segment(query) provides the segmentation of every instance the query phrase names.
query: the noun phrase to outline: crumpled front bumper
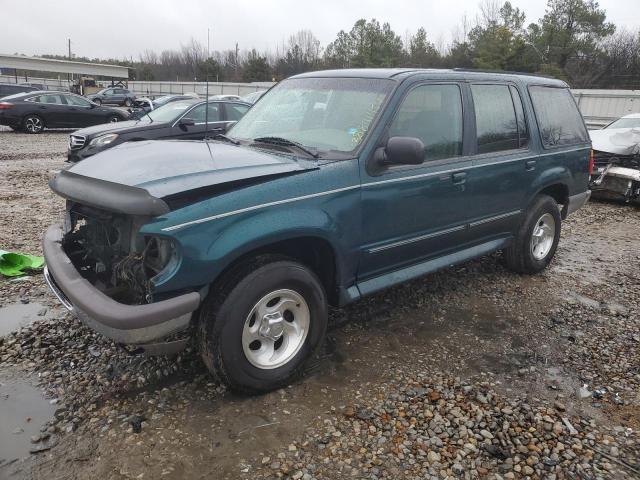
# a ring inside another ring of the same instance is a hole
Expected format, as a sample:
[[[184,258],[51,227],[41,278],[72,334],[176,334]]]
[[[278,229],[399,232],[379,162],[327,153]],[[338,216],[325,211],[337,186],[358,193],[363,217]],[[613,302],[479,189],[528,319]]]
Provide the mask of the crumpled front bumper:
[[[199,306],[202,300],[199,293],[193,292],[149,304],[139,305],[128,305],[117,302],[100,291],[80,275],[63,249],[61,244],[63,233],[61,225],[53,225],[46,231],[43,241],[43,247],[46,264],[45,278],[50,288],[64,306],[92,329],[119,343],[138,345],[145,348],[145,344],[151,344],[175,333],[185,330],[189,327],[193,313]],[[158,345],[149,345],[149,353],[164,353]]]

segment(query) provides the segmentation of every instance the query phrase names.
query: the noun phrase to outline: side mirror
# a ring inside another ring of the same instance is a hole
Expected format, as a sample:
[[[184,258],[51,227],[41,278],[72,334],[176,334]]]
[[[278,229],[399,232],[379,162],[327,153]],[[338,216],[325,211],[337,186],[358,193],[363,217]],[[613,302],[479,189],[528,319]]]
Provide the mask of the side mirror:
[[[179,123],[180,127],[184,127],[184,128],[188,127],[193,126],[195,125],[195,121],[193,119],[189,118],[182,118]]]
[[[389,138],[384,148],[379,149],[376,153],[376,163],[382,166],[397,165],[418,165],[424,163],[425,147],[420,139],[413,137],[400,137],[398,136]]]
[[[230,121],[225,124],[224,131],[227,132],[238,122],[236,121]]]

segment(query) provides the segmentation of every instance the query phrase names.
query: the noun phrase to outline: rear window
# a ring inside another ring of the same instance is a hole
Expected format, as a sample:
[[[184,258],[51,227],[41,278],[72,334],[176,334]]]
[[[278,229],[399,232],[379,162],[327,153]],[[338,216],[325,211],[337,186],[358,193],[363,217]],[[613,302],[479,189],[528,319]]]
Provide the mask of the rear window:
[[[529,89],[532,102],[537,120],[542,142],[545,148],[568,145],[587,143],[589,138],[581,115],[568,89],[564,88],[537,86],[531,86]]]

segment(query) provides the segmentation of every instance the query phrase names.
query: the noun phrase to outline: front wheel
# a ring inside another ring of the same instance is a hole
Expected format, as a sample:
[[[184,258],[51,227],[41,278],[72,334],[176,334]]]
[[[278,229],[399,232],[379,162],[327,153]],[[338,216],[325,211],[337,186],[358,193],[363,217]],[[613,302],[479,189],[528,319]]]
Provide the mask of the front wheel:
[[[124,102],[124,106],[129,107],[133,106],[132,105],[132,101],[130,100],[132,99],[126,98]]]
[[[551,197],[547,195],[539,195],[533,201],[525,213],[525,217],[519,228],[513,243],[504,251],[505,261],[508,267],[512,270],[519,273],[535,274],[545,269],[555,254],[561,233],[561,217],[557,202]]]
[[[30,134],[36,134],[41,133],[44,129],[44,122],[42,118],[37,115],[27,115],[23,120],[23,130]]]
[[[93,102],[94,103],[100,106],[101,104],[102,106],[102,100],[100,98],[96,98],[92,100]]]
[[[108,123],[116,123],[120,121],[120,117],[119,117],[115,115],[114,116],[110,116],[108,119]]]
[[[251,394],[263,393],[286,385],[302,374],[305,362],[320,345],[325,335],[327,323],[327,302],[323,287],[316,275],[304,265],[283,257],[262,256],[244,263],[235,268],[224,277],[206,299],[200,313],[200,351],[205,364],[214,375],[233,390]]]

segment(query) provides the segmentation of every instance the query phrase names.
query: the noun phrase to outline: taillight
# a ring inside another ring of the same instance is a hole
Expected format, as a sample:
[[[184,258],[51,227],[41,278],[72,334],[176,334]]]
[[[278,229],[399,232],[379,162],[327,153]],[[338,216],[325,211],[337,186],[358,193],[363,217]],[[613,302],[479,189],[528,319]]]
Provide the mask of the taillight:
[[[13,107],[13,104],[8,102],[0,102],[0,110],[7,110]]]
[[[589,159],[589,175],[591,176],[593,173],[595,157],[593,149],[591,149]]]

